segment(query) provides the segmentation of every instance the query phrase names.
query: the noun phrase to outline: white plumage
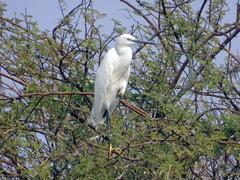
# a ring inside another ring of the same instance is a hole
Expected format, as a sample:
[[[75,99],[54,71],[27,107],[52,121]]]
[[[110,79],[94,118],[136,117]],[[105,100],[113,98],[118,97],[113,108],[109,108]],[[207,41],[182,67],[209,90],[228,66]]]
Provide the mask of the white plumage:
[[[128,81],[130,74],[130,64],[132,60],[132,50],[130,46],[136,42],[142,42],[136,40],[132,35],[128,34],[123,34],[117,38],[115,47],[110,49],[105,56],[100,65],[97,71],[95,84],[94,91],[94,101],[93,106],[91,112],[91,116],[89,120],[88,119],[88,124],[96,128],[100,125],[104,123],[106,119],[110,116],[118,103],[118,95],[124,95],[127,87]],[[148,43],[147,41],[142,43]]]

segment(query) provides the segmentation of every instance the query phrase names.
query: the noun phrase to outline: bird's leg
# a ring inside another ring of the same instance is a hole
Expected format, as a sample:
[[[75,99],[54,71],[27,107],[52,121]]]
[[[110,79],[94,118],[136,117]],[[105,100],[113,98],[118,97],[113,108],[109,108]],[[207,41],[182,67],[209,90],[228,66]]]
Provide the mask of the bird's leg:
[[[109,146],[108,157],[110,158],[112,153],[112,149],[111,138],[111,129],[110,116],[108,111],[106,111],[106,117],[108,132],[108,136]]]
[[[110,120],[110,116],[108,111],[106,111],[106,115],[107,127],[110,134],[111,131],[111,125]]]
[[[124,94],[124,92],[123,88],[118,90],[116,98],[121,98]]]
[[[123,151],[119,148],[113,148],[111,142],[111,136],[112,138],[111,129],[111,118],[107,110],[106,114],[106,118],[108,130],[108,136],[109,146],[108,157],[109,159],[112,155],[112,153],[121,154],[122,152]]]

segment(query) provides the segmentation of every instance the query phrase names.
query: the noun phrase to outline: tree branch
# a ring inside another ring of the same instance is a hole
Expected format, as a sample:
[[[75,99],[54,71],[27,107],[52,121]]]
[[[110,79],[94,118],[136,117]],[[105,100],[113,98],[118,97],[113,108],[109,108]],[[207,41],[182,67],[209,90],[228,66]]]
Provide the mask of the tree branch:
[[[26,86],[26,83],[22,80],[14,76],[1,72],[0,71],[0,76],[3,76],[11,80],[20,84],[24,86]]]
[[[92,92],[37,92],[39,93],[35,93],[23,94],[19,96],[15,97],[10,97],[0,98],[0,100],[8,100],[12,101],[15,100],[20,100],[26,98],[41,97],[57,95],[63,95],[61,96],[72,95],[77,95],[88,96],[92,96],[95,94]],[[151,116],[146,112],[140,108],[131,104],[127,101],[122,99],[120,99],[120,101],[123,105],[127,107],[141,116],[147,118],[151,118]]]

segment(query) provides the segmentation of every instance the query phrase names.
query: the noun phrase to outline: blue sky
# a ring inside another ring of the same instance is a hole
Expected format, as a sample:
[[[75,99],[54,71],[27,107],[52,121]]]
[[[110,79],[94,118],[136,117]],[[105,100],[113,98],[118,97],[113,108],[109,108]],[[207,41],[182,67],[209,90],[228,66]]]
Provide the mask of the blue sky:
[[[40,29],[44,30],[48,29],[50,30],[54,28],[57,24],[59,20],[62,16],[59,7],[58,1],[56,0],[7,0],[5,1],[8,5],[7,7],[7,11],[6,15],[9,17],[14,17],[15,15],[19,17],[20,14],[25,12],[25,8],[27,12],[27,13],[33,16],[34,21],[37,21],[39,25]],[[119,0],[95,0],[95,8],[101,12],[106,14],[108,15],[106,19],[105,20],[104,18],[102,23],[109,26],[109,20],[112,18],[116,18],[119,20],[124,21],[125,19],[123,15],[123,9],[126,8]],[[67,4],[67,8],[70,10],[76,6],[80,3],[80,0],[71,0],[71,2]],[[111,29],[113,27],[113,23],[112,25]]]
[[[57,23],[61,15],[59,8],[58,1],[56,0],[6,0],[4,1],[8,4],[7,11],[7,16],[12,17],[16,14],[16,15],[20,15],[20,13],[24,13],[26,8],[28,14],[32,15],[34,19],[38,22],[42,30],[43,29],[52,29]],[[123,11],[124,8],[128,8],[126,6],[118,0],[94,0],[95,8],[96,8],[102,12],[107,14],[109,18],[113,18],[111,17],[117,18],[121,20],[124,20]],[[228,0],[226,1],[228,5],[230,10],[226,16],[225,20],[226,22],[233,21],[236,16],[235,14],[236,12],[236,4],[238,0]],[[71,0],[71,2],[68,1],[68,8],[69,10],[79,4],[80,0]],[[202,0],[197,1],[202,2]],[[2,0],[0,0],[1,3]]]
[[[58,0],[4,0],[8,4],[7,9],[6,16],[11,18],[15,16],[19,17],[21,13],[27,12],[29,14],[33,16],[33,20],[37,22],[41,30],[48,30],[46,29],[52,30],[58,23],[61,17],[61,13],[59,9]],[[95,8],[101,12],[107,14],[107,17],[100,22],[103,24],[103,29],[107,34],[113,27],[113,23],[109,23],[111,18],[115,18],[124,23],[125,26],[129,27],[131,23],[125,18],[124,13],[126,16],[126,11],[122,10],[127,8],[125,4],[122,3],[118,0],[95,0]],[[224,22],[229,23],[233,22],[236,17],[236,4],[238,0],[227,0],[228,5],[230,11],[226,15]],[[233,52],[237,53],[240,49],[238,44],[240,44],[240,37],[235,38],[232,44]],[[72,0],[68,2],[68,9],[70,10],[78,4],[79,4],[80,0]],[[197,3],[202,1],[203,0],[198,0]]]

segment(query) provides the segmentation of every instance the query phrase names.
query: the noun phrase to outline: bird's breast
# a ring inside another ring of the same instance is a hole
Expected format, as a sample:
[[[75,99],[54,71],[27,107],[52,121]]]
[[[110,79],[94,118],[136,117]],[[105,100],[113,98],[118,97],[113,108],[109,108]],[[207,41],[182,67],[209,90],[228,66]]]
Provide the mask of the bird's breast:
[[[116,78],[117,79],[121,78],[127,71],[129,67],[132,60],[132,51],[130,47],[123,47],[125,48],[121,48],[116,51],[117,55],[117,58],[113,61],[115,61],[114,63],[113,74]]]
[[[121,60],[117,63],[119,64],[114,68],[113,75],[115,81],[118,81],[122,79],[122,78],[128,70],[131,62],[131,58],[126,58]]]

